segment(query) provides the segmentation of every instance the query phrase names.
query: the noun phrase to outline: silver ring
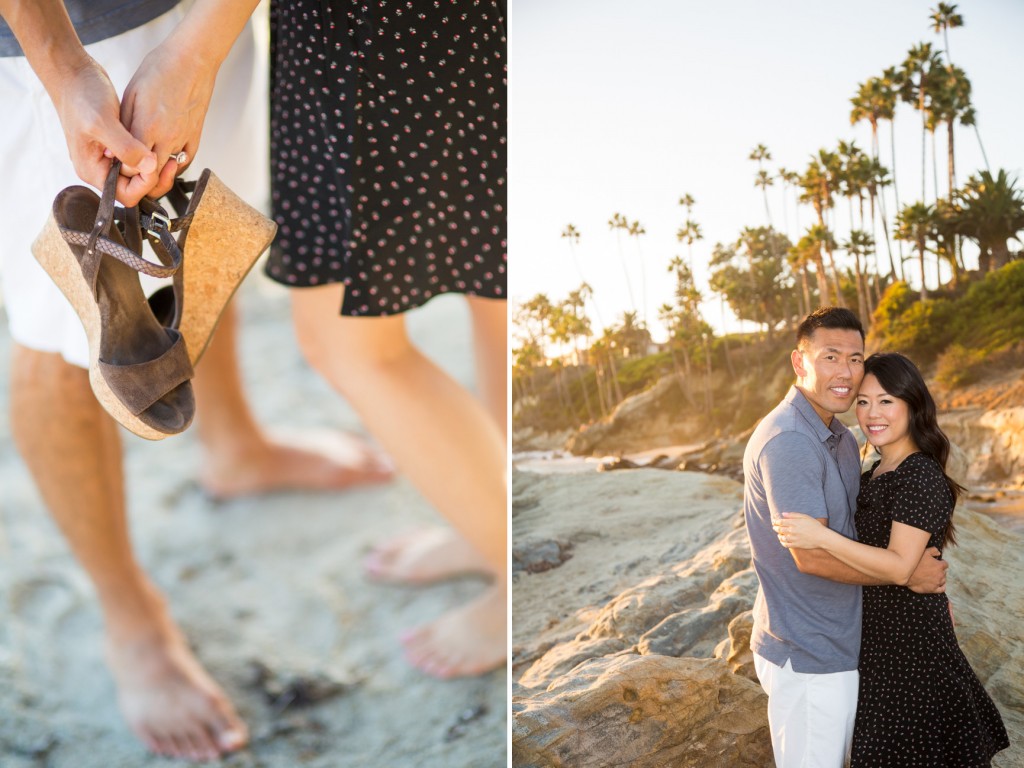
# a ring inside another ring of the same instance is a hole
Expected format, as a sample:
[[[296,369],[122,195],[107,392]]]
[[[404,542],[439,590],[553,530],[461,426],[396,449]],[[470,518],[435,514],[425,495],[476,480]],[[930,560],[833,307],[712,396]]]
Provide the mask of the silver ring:
[[[168,159],[173,160],[179,165],[184,165],[188,160],[188,154],[183,150],[175,154],[170,155]]]

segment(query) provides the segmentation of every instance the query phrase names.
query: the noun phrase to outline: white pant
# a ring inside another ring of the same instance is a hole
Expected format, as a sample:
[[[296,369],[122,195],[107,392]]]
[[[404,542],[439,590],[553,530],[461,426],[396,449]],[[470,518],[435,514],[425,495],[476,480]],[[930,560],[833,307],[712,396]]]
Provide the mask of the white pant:
[[[0,104],[4,117],[0,124],[0,144],[3,148],[3,180],[5,192],[0,214],[0,286],[12,336],[17,343],[39,351],[60,353],[69,363],[87,368],[89,357],[86,337],[78,315],[30,253],[30,245],[42,228],[57,193],[67,186],[81,183],[74,171],[58,116],[45,90],[23,57],[0,58]],[[185,175],[195,179],[204,167],[211,167],[221,180],[259,210],[269,208],[269,184],[266,55],[255,48],[251,23],[243,32],[220,70],[197,155]],[[184,15],[190,3],[186,1],[151,22],[117,36],[88,45],[85,49],[105,68],[119,94],[123,92],[145,55],[163,41]],[[142,282],[148,292],[160,284],[147,277]]]
[[[768,713],[773,750],[777,768],[840,768],[849,761],[857,703],[859,674],[856,670],[825,674],[795,673],[790,660],[781,668],[754,653],[754,666],[762,686],[769,698]]]

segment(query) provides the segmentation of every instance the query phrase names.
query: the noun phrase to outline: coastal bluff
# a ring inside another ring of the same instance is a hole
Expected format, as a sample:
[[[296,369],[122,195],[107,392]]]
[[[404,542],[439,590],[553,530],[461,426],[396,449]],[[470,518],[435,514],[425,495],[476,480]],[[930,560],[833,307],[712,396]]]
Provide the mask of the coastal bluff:
[[[512,481],[513,593],[513,765],[519,768],[629,766],[644,768],[691,766],[763,768],[772,764],[765,697],[754,675],[749,644],[752,607],[757,588],[742,518],[742,485],[724,476],[636,468],[608,473],[548,474],[514,471]],[[960,644],[1002,713],[1012,745],[992,762],[998,768],[1024,766],[1024,538],[972,509],[970,501],[955,511],[960,545],[946,553],[951,565],[949,586]]]

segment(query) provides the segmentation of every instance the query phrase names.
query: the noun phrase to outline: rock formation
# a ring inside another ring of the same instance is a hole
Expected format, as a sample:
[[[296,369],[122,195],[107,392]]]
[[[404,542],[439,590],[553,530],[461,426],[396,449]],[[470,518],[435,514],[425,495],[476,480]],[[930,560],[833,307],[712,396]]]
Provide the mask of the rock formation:
[[[623,766],[763,767],[772,765],[765,697],[754,675],[750,649],[751,609],[757,586],[740,512],[742,487],[729,479],[695,473],[644,469],[568,476],[513,475],[513,538],[571,543],[573,558],[543,573],[520,572],[513,576],[513,764],[521,768]],[[1013,745],[992,763],[1001,768],[1024,765],[1024,551],[1022,538],[961,504],[956,513],[961,545],[946,554],[951,563],[949,588],[962,647],[1003,714]]]

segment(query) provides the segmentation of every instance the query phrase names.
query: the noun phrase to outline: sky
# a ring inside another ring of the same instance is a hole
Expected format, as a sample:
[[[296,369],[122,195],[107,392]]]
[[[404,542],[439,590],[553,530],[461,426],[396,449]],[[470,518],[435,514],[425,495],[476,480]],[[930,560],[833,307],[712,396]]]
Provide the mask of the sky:
[[[773,156],[767,167],[802,171],[813,153],[850,139],[870,152],[870,127],[850,125],[850,101],[860,83],[903,61],[910,47],[926,40],[941,49],[943,38],[932,31],[929,17],[936,0],[787,0],[783,4],[752,0],[511,0],[509,7],[509,190],[510,296],[514,305],[542,292],[555,302],[587,280],[596,296],[587,309],[597,333],[635,305],[658,341],[666,335],[657,320],[657,307],[671,300],[674,279],[666,270],[672,256],[688,256],[675,234],[687,217],[678,200],[687,193],[697,200],[692,213],[705,238],[692,247],[696,280],[705,297],[702,314],[718,330],[754,330],[751,323],[740,325],[707,288],[707,262],[715,242],[735,243],[743,227],[767,224],[763,194],[753,183],[758,166],[747,158],[755,145],[765,144]],[[971,79],[979,129],[990,166],[1024,176],[1024,3],[1019,0],[965,0],[957,4],[966,24],[949,32],[950,57]],[[921,134],[919,114],[901,103],[896,120],[897,179],[902,204],[921,198]],[[778,185],[769,189],[769,207],[776,227],[792,234],[810,224],[814,211],[805,206],[796,214],[794,198]],[[972,129],[956,127],[957,183],[985,165]],[[638,240],[622,236],[621,249],[630,265],[624,274],[616,236],[607,225],[614,212],[640,222],[648,233]],[[581,232],[575,267],[568,240],[559,236],[570,222]],[[939,194],[946,194],[945,141],[939,140]],[[881,129],[882,163],[891,168],[887,122]],[[841,239],[847,231],[844,202],[838,214]],[[929,143],[927,197],[934,197]],[[881,236],[879,258],[887,262]]]

